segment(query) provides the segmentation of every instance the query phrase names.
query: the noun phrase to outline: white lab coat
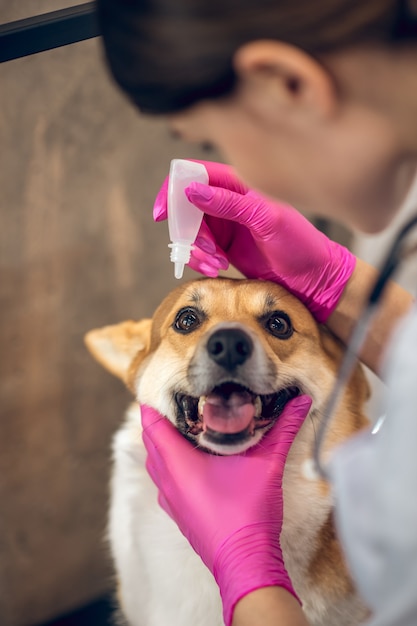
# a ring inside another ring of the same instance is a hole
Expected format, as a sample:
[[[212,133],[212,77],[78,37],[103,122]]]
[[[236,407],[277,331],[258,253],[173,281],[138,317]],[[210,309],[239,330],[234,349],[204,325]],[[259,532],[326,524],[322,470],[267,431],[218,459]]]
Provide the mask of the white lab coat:
[[[329,468],[332,480],[338,530],[350,568],[365,601],[374,613],[368,626],[417,626],[417,310],[413,310],[395,334],[386,359],[385,376],[387,382],[386,417],[384,424],[377,434],[366,433],[359,435],[342,446],[331,460]]]

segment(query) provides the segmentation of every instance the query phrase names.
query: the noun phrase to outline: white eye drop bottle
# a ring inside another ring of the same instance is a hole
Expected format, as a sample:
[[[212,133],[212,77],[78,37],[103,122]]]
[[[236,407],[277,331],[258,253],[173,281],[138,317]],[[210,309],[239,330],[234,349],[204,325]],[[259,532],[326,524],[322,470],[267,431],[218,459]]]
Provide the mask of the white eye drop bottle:
[[[168,189],[168,222],[169,234],[171,242],[169,246],[171,250],[170,260],[175,264],[174,269],[175,278],[180,279],[183,275],[184,267],[190,260],[191,252],[203,218],[203,212],[193,205],[186,196],[184,190],[193,182],[208,184],[209,178],[206,168],[203,164],[181,159],[172,159],[170,167]]]

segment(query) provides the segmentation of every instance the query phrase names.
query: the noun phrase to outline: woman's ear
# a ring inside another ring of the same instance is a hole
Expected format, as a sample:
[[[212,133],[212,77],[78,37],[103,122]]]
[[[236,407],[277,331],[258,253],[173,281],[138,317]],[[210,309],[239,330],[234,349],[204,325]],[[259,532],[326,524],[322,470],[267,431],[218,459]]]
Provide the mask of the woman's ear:
[[[320,118],[331,116],[337,105],[337,95],[335,83],[329,72],[315,59],[299,48],[275,40],[259,40],[246,43],[236,51],[234,58],[234,68],[238,76],[241,87],[245,90],[245,85],[249,86],[252,93],[254,85],[263,99],[267,98],[274,102],[275,112],[277,106],[284,110],[290,109],[292,113],[297,114],[301,113]]]

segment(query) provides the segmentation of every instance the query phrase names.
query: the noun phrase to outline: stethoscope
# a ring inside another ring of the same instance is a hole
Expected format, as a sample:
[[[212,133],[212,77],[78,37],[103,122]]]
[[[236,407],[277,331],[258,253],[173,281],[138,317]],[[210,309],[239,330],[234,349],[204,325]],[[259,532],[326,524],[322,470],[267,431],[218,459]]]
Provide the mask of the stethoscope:
[[[329,482],[329,475],[324,464],[321,460],[321,451],[327,429],[337,407],[341,395],[352,372],[365,341],[372,320],[385,288],[397,267],[408,252],[403,250],[403,243],[410,232],[417,224],[417,216],[414,216],[399,232],[395,238],[381,266],[377,280],[365,303],[362,315],[354,327],[340,367],[337,378],[327,400],[317,431],[313,451],[314,470],[320,476]],[[383,421],[379,419],[372,432],[376,432]]]

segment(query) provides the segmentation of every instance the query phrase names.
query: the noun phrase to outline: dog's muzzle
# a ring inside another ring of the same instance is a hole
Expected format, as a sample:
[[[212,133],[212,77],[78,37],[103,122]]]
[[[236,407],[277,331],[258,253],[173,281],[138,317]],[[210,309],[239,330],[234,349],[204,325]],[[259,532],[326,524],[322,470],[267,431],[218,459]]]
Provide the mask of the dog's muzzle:
[[[243,364],[251,355],[253,351],[253,343],[251,337],[243,330],[239,328],[224,328],[216,331],[211,335],[207,343],[207,352],[210,359],[227,371],[233,371],[239,366]]]
[[[252,436],[256,430],[269,428],[279,417],[288,401],[301,393],[298,387],[292,386],[280,390],[273,394],[263,395],[254,394],[251,390],[235,382],[226,382],[213,388],[211,392],[204,396],[197,398],[182,394],[176,394],[176,401],[179,408],[183,423],[183,430],[186,435],[196,436],[201,433],[205,433],[205,439],[214,443],[233,444],[244,441]]]
[[[199,445],[221,444],[221,446],[242,443],[252,438],[256,431],[270,427],[279,416],[289,400],[300,394],[300,389],[295,385],[282,388],[273,393],[261,395],[250,388],[250,375],[251,367],[249,361],[255,350],[253,340],[243,327],[222,326],[212,333],[205,344],[205,355],[208,359],[207,363],[208,377],[212,382],[198,398],[178,392],[175,397],[178,408],[177,415],[177,427],[187,436],[192,439],[199,438]]]

